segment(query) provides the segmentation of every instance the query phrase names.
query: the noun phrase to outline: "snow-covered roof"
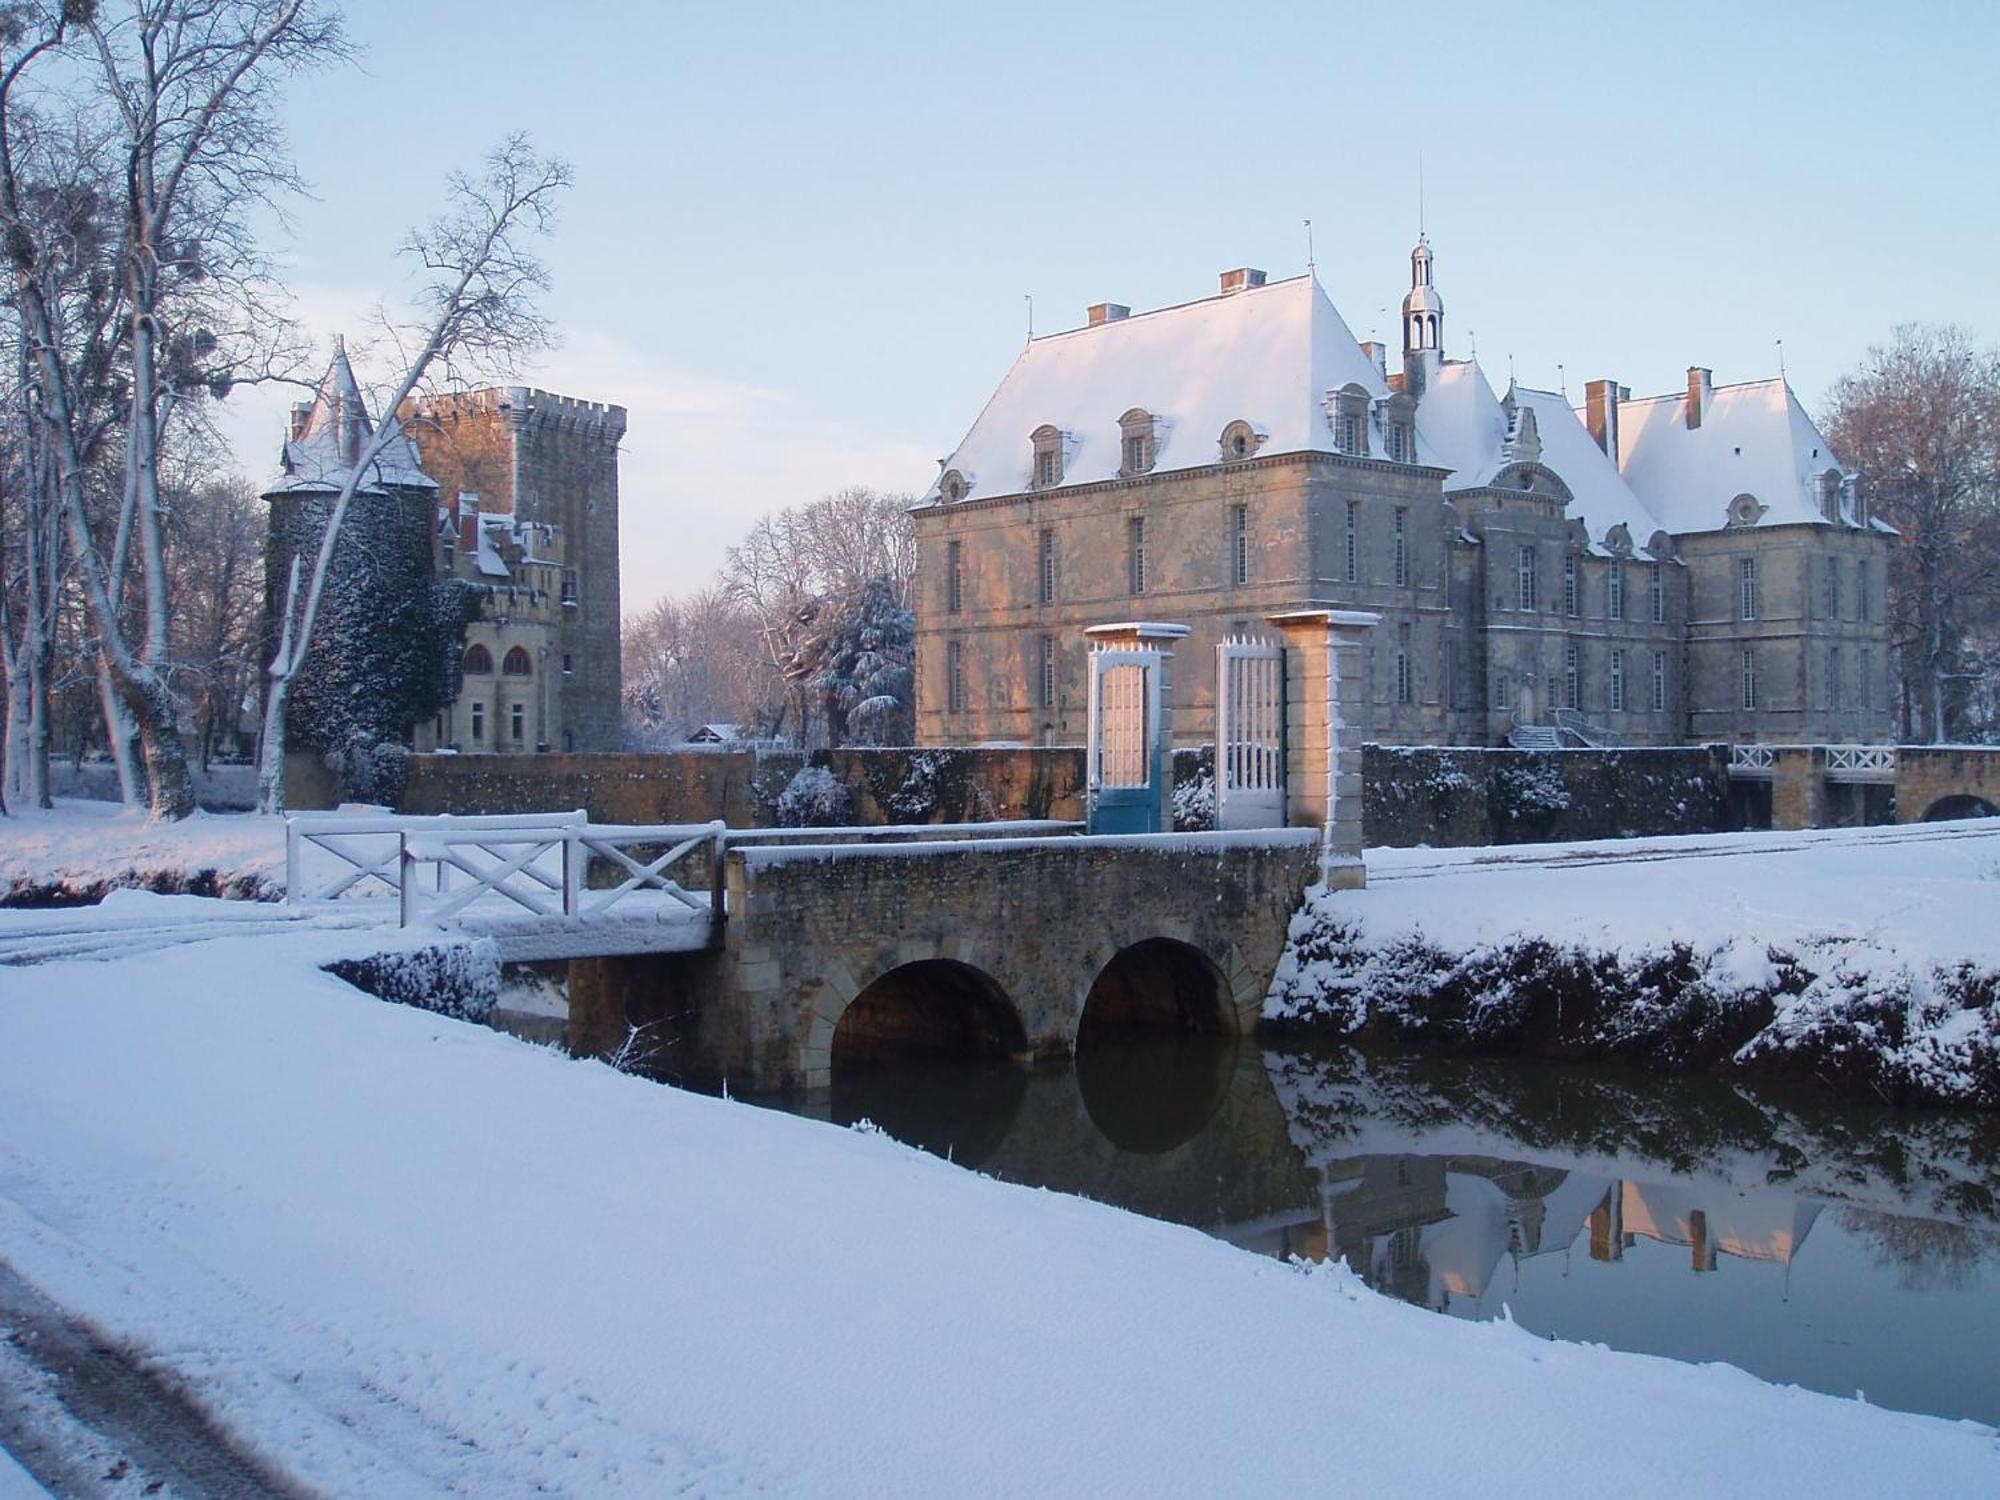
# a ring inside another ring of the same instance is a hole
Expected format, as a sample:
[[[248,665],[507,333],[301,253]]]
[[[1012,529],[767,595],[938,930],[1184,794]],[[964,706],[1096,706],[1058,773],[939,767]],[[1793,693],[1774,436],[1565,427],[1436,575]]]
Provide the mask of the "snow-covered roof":
[[[1064,433],[1062,485],[1117,479],[1123,459],[1121,417],[1137,408],[1154,418],[1153,473],[1192,468],[1220,462],[1222,434],[1233,422],[1246,422],[1258,435],[1257,455],[1338,451],[1328,395],[1354,385],[1370,397],[1369,452],[1378,458],[1388,452],[1375,405],[1390,395],[1381,370],[1364,352],[1314,277],[1309,274],[1031,340],[967,434],[942,467],[963,477],[968,499],[1014,494],[1031,488],[1034,432],[1049,425]],[[940,492],[935,483],[922,503],[936,503]],[[1432,461],[1418,442],[1418,461]]]
[[[1818,476],[1830,470],[1846,473],[1782,376],[1770,379],[1708,388],[1699,427],[1687,427],[1687,392],[1619,402],[1620,466],[1628,483],[1673,532],[1721,531],[1729,523],[1731,503],[1740,495],[1751,494],[1764,508],[1758,524],[1827,523],[1818,498]]]
[[[265,490],[266,495],[303,492],[337,494],[345,485],[355,462],[376,430],[342,344],[337,350],[296,435],[283,445],[278,476]],[[436,490],[438,484],[422,471],[417,450],[393,416],[386,420],[387,437],[356,492],[378,494],[390,488]]]
[[[1573,496],[1566,513],[1582,521],[1593,546],[1602,550],[1608,533],[1622,524],[1634,549],[1643,549],[1664,524],[1642,503],[1560,394],[1516,386],[1509,390],[1515,410],[1533,411],[1540,463],[1560,477]],[[1512,425],[1507,406],[1495,396],[1476,360],[1444,363],[1433,373],[1417,411],[1419,441],[1453,471],[1443,487],[1449,494],[1489,485],[1500,471],[1521,459],[1509,440]]]

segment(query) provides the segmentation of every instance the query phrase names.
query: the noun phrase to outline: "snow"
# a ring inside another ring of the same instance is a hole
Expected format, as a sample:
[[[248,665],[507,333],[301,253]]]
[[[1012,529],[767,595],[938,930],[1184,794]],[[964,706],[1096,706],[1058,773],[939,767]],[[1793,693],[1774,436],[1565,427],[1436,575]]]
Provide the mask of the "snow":
[[[1738,494],[1751,493],[1766,509],[1759,525],[1826,524],[1815,489],[1816,475],[1841,466],[1783,377],[1712,387],[1698,429],[1686,428],[1686,392],[1619,402],[1620,466],[1628,482],[1671,532],[1680,533],[1724,530],[1729,506]]]
[[[143,809],[129,809],[115,803],[58,798],[52,811],[14,810],[0,824],[0,891],[54,888],[94,890],[105,882],[135,884],[156,877],[179,885],[203,871],[215,871],[226,881],[280,887],[284,877],[284,826],[282,818],[243,814],[198,814],[179,822],[154,822]]]
[[[339,347],[316,393],[299,436],[284,443],[280,474],[265,491],[267,496],[293,492],[338,494],[359,454],[376,432],[343,345]],[[422,472],[417,451],[393,414],[386,421],[390,432],[359,489],[364,493],[379,493],[387,489],[437,490],[436,482]]]
[[[1156,418],[1153,473],[1204,466],[1222,461],[1221,436],[1231,422],[1245,421],[1262,436],[1256,455],[1337,451],[1325,404],[1329,393],[1354,385],[1376,402],[1389,395],[1382,373],[1366,356],[1314,277],[1308,275],[1032,340],[942,470],[961,473],[973,500],[1027,491],[1032,478],[1032,433],[1047,423],[1066,433],[1062,481],[1065,486],[1114,480],[1123,464],[1121,416],[1137,407]],[[1385,438],[1371,417],[1370,453],[1386,454]],[[1419,436],[1419,459],[1430,462]],[[935,485],[925,503],[938,500]]]
[[[446,1019],[365,999],[268,941],[222,941],[121,965],[0,972],[0,1253],[51,1298],[158,1363],[242,1446],[309,1488],[382,1497],[470,1493],[1076,1494],[1545,1492],[1589,1480],[1633,1495],[1990,1493],[2000,1488],[1994,1432],[1763,1384],[1744,1374],[1540,1340],[1507,1323],[1466,1326],[1373,1295],[1341,1268],[1304,1271],[1096,1204],[987,1180],[885,1138],[662,1088]]]
[[[0,1500],[46,1500],[47,1492],[38,1485],[27,1472],[18,1465],[4,1448],[0,1448]]]

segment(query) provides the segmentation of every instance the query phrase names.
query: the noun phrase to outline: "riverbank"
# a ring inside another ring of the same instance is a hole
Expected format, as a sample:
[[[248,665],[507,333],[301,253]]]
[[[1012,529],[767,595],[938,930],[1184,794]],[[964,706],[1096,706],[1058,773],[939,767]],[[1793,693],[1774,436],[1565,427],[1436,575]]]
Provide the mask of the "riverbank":
[[[1371,850],[1368,889],[1312,893],[1297,918],[1263,1015],[1274,1033],[1353,1037],[1431,1051],[1617,1061],[1670,1072],[1736,1071],[1808,1078],[1874,1103],[2000,1106],[2000,828],[1976,822],[1797,834],[1756,834],[1477,850]]]
[[[274,901],[284,893],[285,839],[283,819],[247,813],[198,813],[180,822],[155,822],[144,811],[108,801],[57,798],[53,810],[13,810],[0,821],[0,909],[92,905],[112,890],[133,889],[168,895],[194,895]]]
[[[299,1484],[342,1494],[530,1493],[1028,1494],[1539,1491],[1573,1483],[1580,1468],[1628,1493],[1972,1494],[2000,1487],[1993,1429],[1903,1415],[1759,1382],[1740,1373],[1537,1339],[1508,1323],[1468,1326],[1374,1297],[1340,1269],[1306,1272],[1101,1205],[990,1181],[889,1140],[666,1089],[440,1017],[372,1001],[266,943],[226,940],[124,962],[0,971],[0,1255],[44,1295],[181,1386],[238,1450]]]

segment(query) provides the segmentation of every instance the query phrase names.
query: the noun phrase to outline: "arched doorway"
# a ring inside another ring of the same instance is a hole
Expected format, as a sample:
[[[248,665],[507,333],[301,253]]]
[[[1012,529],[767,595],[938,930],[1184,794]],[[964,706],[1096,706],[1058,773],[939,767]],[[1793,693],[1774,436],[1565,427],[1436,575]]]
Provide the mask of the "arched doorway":
[[[1080,1018],[1075,1061],[1078,1088],[1090,1120],[1115,1147],[1138,1154],[1159,1154],[1188,1142],[1210,1121],[1226,1096],[1235,1060],[1237,1024],[1225,977],[1207,955],[1185,943],[1159,937],[1138,942],[1117,953],[1093,981]]]
[[[831,1046],[831,1117],[840,1124],[868,1119],[898,1139],[967,1165],[978,1165],[1007,1137],[1026,1088],[1026,1036],[1020,1017],[1004,991],[988,975],[963,963],[940,959],[910,963],[889,971],[862,990],[840,1015]]]
[[[1924,813],[1922,821],[1929,822],[2000,816],[2000,809],[1985,799],[1972,794],[1955,794],[1938,799]]]

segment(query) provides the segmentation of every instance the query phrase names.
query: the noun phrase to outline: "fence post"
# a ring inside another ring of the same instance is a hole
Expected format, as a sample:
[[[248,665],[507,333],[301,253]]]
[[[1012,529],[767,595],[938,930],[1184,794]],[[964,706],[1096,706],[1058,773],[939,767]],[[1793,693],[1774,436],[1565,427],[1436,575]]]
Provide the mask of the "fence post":
[[[413,857],[410,850],[407,831],[398,830],[398,852],[399,925],[406,928],[413,925],[416,883]]]
[[[580,847],[581,832],[573,826],[564,830],[562,850],[563,913],[567,920],[579,920],[581,915],[581,876],[586,852]]]
[[[300,876],[300,836],[295,818],[287,817],[285,825],[286,853],[286,893],[283,902],[288,905],[295,904],[303,899],[299,894]]]

